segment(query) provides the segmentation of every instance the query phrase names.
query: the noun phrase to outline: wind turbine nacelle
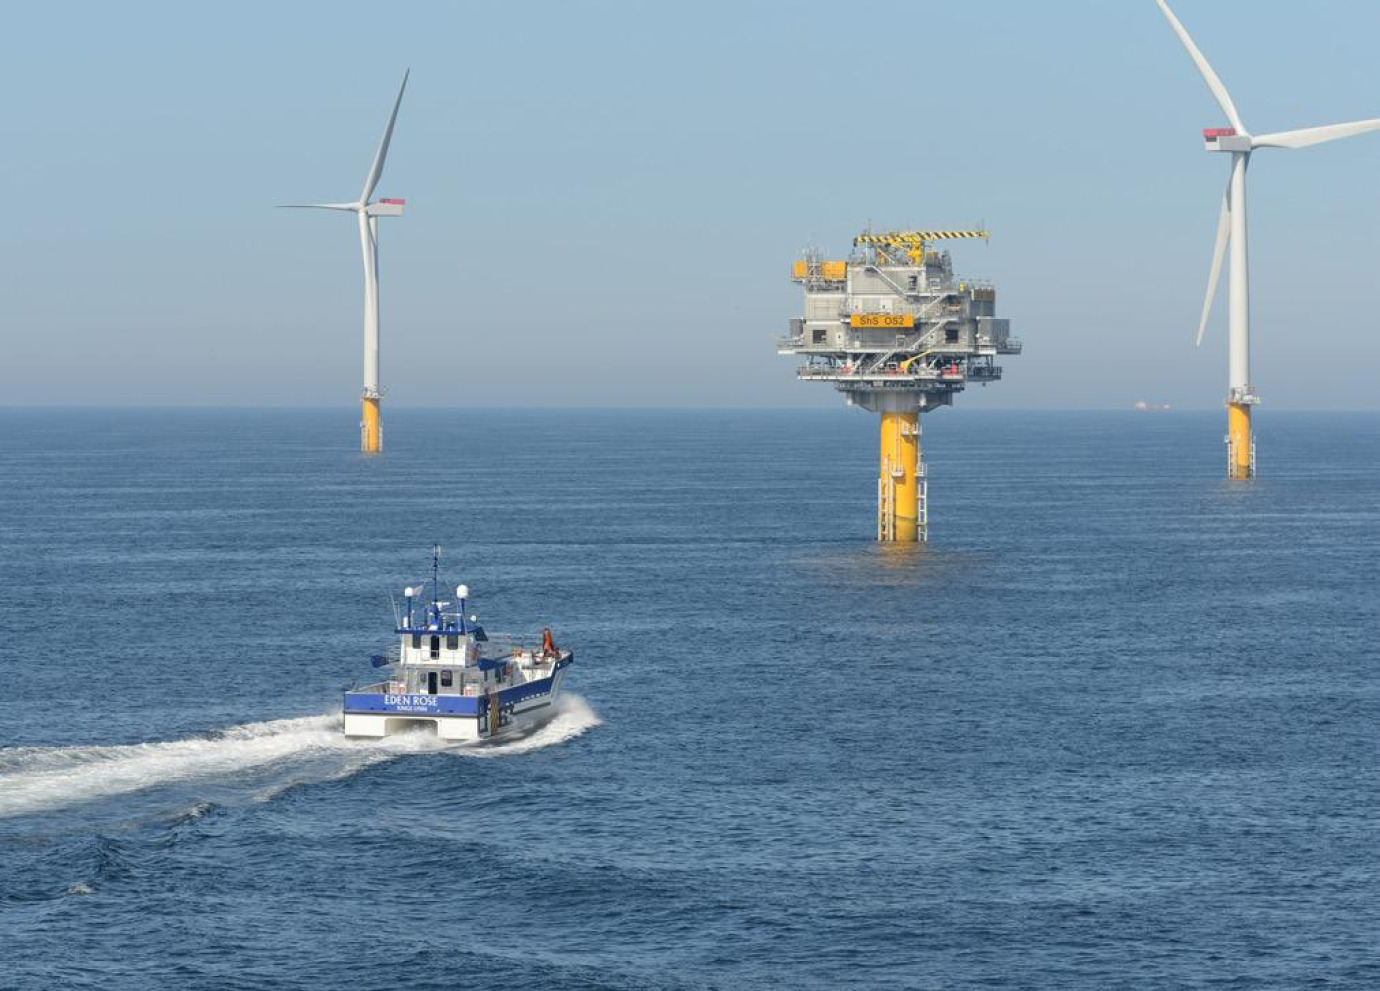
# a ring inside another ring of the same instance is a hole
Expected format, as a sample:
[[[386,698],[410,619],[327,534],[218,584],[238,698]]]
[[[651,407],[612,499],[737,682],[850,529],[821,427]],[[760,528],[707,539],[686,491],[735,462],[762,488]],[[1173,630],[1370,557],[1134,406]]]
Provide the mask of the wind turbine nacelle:
[[[366,212],[370,217],[393,216],[402,216],[404,212],[405,200],[401,199],[382,199],[377,202],[369,205]]]
[[[1234,128],[1226,127],[1224,128],[1210,128],[1202,131],[1205,144],[1205,150],[1212,152],[1249,152],[1252,147],[1250,136],[1240,135]]]

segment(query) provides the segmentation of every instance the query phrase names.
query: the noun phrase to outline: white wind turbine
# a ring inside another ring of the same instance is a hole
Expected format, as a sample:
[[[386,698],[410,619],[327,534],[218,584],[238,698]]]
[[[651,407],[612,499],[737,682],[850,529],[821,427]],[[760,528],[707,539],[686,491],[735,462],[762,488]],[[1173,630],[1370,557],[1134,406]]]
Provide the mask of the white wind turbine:
[[[1223,83],[1165,2],[1156,1],[1232,125],[1203,131],[1207,151],[1228,152],[1232,155],[1230,178],[1221,208],[1208,285],[1196,341],[1201,344],[1218,285],[1224,251],[1230,243],[1229,323],[1228,470],[1229,477],[1251,477],[1255,474],[1254,447],[1251,435],[1250,408],[1259,401],[1250,380],[1246,171],[1252,151],[1259,148],[1296,149],[1380,129],[1380,118],[1262,135],[1251,135],[1246,129]]]
[[[396,119],[411,70],[407,69],[358,201],[349,203],[289,204],[285,208],[310,208],[353,212],[357,215],[364,270],[364,342],[361,450],[367,453],[376,453],[382,449],[379,378],[378,218],[384,216],[402,216],[405,203],[403,199],[382,199],[375,203],[370,202],[383,170]]]

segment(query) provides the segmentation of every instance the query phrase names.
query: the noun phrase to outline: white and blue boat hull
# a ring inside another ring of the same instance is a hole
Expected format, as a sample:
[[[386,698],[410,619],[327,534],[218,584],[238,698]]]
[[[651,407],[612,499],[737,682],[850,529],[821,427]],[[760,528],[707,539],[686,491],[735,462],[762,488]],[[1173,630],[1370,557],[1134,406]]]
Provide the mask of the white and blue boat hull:
[[[379,738],[429,724],[441,740],[471,742],[516,734],[540,724],[552,714],[568,666],[574,659],[568,652],[554,663],[549,676],[475,695],[412,693],[403,694],[387,691],[386,684],[346,692],[344,698],[344,734],[348,737]]]

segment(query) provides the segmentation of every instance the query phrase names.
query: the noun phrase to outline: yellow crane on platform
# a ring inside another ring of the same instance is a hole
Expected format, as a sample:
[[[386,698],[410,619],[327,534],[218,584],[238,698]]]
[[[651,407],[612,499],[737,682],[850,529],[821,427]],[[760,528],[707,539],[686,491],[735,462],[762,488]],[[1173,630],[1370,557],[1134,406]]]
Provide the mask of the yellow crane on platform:
[[[870,247],[883,253],[889,260],[892,256],[891,249],[905,249],[908,260],[913,264],[923,264],[924,253],[928,244],[935,241],[958,239],[981,239],[985,242],[990,239],[990,231],[982,228],[969,230],[931,230],[893,231],[877,233],[869,231],[857,235],[853,240],[854,247]]]

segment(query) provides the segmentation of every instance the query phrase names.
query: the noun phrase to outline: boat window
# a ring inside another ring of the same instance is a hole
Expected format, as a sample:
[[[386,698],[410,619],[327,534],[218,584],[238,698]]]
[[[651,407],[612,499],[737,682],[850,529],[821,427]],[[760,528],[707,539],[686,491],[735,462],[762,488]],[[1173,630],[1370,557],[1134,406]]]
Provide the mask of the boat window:
[[[411,648],[418,651],[421,647],[421,634],[414,633],[411,637]]]
[[[453,684],[453,672],[450,670],[445,670],[443,669],[441,673],[441,685],[444,687],[451,687]]]
[[[450,651],[454,651],[458,649],[459,645],[459,639],[458,635],[448,635],[446,639],[446,649]]]
[[[438,659],[440,655],[440,637],[434,635],[430,637],[430,657],[433,659]]]

